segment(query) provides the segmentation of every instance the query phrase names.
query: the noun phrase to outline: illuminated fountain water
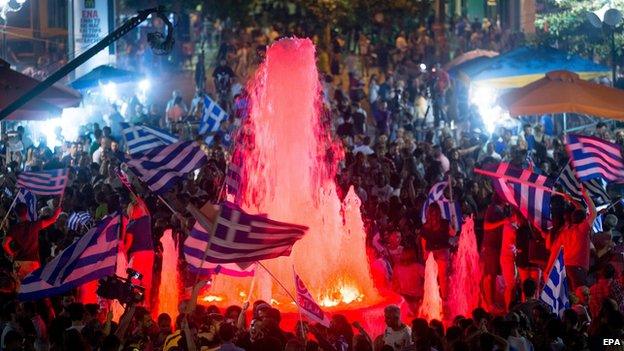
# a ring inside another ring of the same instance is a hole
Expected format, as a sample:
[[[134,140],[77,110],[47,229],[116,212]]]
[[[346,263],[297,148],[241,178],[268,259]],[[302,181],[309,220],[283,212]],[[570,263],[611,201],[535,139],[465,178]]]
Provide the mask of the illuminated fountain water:
[[[163,236],[160,240],[163,246],[161,281],[158,296],[158,307],[156,316],[161,313],[166,313],[170,316],[177,316],[178,312],[179,292],[179,273],[177,268],[178,262],[178,249],[176,243],[173,238],[171,229],[169,229],[164,232]]]
[[[430,253],[426,261],[423,297],[422,303],[419,309],[419,317],[426,319],[428,321],[434,319],[442,321],[443,316],[443,310],[438,281],[438,266],[434,258],[433,253]]]
[[[450,278],[450,286],[453,287],[449,292],[449,300],[448,302],[451,316],[462,315],[470,315],[473,309],[478,307],[480,290],[479,284],[474,282],[480,282],[481,274],[479,263],[479,256],[474,227],[474,221],[472,217],[468,217],[462,227],[462,231],[459,240],[458,248],[457,252],[453,255],[452,264],[454,268]]]
[[[306,236],[295,245],[290,257],[284,257],[263,262],[267,267],[290,291],[294,291],[293,266],[317,301],[328,310],[350,310],[366,308],[382,301],[373,283],[366,254],[365,233],[360,211],[360,201],[351,189],[341,203],[334,180],[338,163],[344,154],[340,146],[331,139],[328,129],[321,121],[321,88],[316,67],[314,46],[309,39],[283,39],[268,48],[265,62],[260,67],[248,88],[251,94],[251,113],[242,133],[248,135],[242,143],[246,146],[240,151],[243,160],[240,205],[250,213],[266,213],[273,219],[306,225],[310,228]],[[217,276],[209,294],[223,298],[224,304],[240,303],[246,298],[251,279]],[[255,297],[268,298],[283,311],[294,311],[295,307],[290,298],[258,268]]]

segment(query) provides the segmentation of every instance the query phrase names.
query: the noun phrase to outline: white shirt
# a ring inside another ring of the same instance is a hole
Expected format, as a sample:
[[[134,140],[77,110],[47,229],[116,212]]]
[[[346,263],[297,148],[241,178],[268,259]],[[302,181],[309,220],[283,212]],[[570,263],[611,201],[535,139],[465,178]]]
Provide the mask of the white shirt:
[[[93,153],[92,157],[92,161],[95,163],[96,163],[100,164],[101,162],[102,155],[104,151],[104,150],[101,146]]]
[[[367,156],[375,153],[374,152],[368,145],[359,145],[361,146],[357,146],[353,149],[353,153],[356,154],[359,152],[361,152],[365,155]]]
[[[385,345],[391,346],[395,351],[399,351],[406,346],[411,345],[411,330],[408,326],[404,326],[400,329],[398,331],[391,328],[387,327],[384,333],[383,338]]]
[[[444,173],[448,172],[450,168],[450,162],[447,157],[443,154],[439,154],[441,155],[435,159],[441,163],[441,166]]]
[[[376,83],[371,83],[369,87],[369,102],[372,104],[376,102],[379,97],[379,90],[380,88],[378,84]]]
[[[529,342],[526,338],[522,337],[509,336],[507,340],[509,344],[510,348],[513,348],[518,351],[532,351],[534,350],[533,346],[530,341]]]

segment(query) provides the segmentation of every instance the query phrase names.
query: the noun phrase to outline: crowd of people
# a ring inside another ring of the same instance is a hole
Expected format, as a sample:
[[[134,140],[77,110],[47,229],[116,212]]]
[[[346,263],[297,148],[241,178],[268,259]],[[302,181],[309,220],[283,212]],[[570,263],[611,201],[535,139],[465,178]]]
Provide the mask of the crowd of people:
[[[135,181],[137,195],[129,194],[116,173],[127,158],[117,121],[105,126],[92,124],[76,139],[52,150],[43,143],[34,144],[23,126],[2,135],[3,169],[1,207],[4,255],[1,260],[0,288],[2,293],[0,350],[322,350],[326,351],[405,350],[578,350],[602,348],[604,338],[618,339],[624,335],[623,261],[620,228],[619,187],[608,186],[613,205],[602,210],[602,227],[594,233],[593,224],[598,212],[591,198],[586,195],[587,211],[579,204],[555,195],[552,204],[553,229],[548,233],[532,226],[516,209],[495,194],[488,179],[474,173],[475,166],[504,161],[555,179],[567,162],[563,138],[550,127],[529,119],[515,128],[498,128],[490,136],[476,108],[468,102],[466,88],[449,77],[440,64],[449,59],[450,48],[426,25],[412,33],[398,32],[391,42],[360,33],[347,40],[336,33],[327,47],[318,36],[318,64],[323,90],[323,114],[336,139],[342,141],[344,155],[335,180],[344,195],[352,185],[362,201],[362,213],[367,232],[371,266],[380,288],[387,287],[404,297],[405,306],[386,306],[384,334],[370,336],[360,323],[335,313],[328,328],[318,324],[298,323],[294,330],[282,330],[280,311],[264,300],[223,309],[183,299],[178,315],[151,315],[161,279],[162,249],[159,238],[170,228],[180,244],[194,223],[184,206],[220,200],[236,130],[248,111],[244,84],[263,58],[265,46],[292,32],[277,25],[267,30],[252,27],[224,29],[210,83],[188,102],[176,91],[160,115],[155,108],[134,114],[131,122],[169,129],[183,139],[195,137],[186,127],[201,118],[203,94],[209,94],[230,113],[209,144],[203,147],[210,160],[197,174],[181,182],[164,197],[175,212]],[[36,301],[19,301],[14,298],[20,279],[48,261],[86,232],[86,226],[69,227],[68,215],[87,210],[96,221],[120,209],[130,215],[122,250],[134,268],[141,271],[147,289],[144,304],[128,306],[120,321],[113,321],[112,313],[96,301],[85,301],[77,291]],[[464,217],[473,217],[482,267],[481,304],[468,315],[446,316],[443,321],[418,318],[418,307],[423,298],[423,276],[426,254],[433,253],[439,269],[440,295],[445,302],[452,288],[447,280],[460,231],[441,215],[441,209],[433,203],[426,212],[424,224],[420,212],[432,185],[448,179],[453,198],[460,202]],[[69,184],[62,197],[38,198],[36,220],[26,204],[18,203],[10,212],[18,172],[69,168]],[[504,50],[516,39],[489,21],[476,24],[461,18],[446,36],[457,53],[473,48]],[[559,317],[538,296],[557,247],[563,245],[570,289],[570,307]],[[600,122],[589,133],[623,145],[624,133]],[[414,318],[408,326],[402,318],[401,308]],[[194,274],[184,277],[185,286],[193,286]],[[180,272],[185,272],[182,255]],[[292,27],[293,34],[304,30]]]

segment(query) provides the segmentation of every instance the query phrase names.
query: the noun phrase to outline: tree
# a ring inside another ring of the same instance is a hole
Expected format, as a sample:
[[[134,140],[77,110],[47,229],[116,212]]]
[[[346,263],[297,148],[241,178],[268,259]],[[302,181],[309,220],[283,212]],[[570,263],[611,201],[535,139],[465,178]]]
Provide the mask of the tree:
[[[591,58],[595,54],[602,58],[610,58],[610,46],[608,28],[601,29],[593,27],[587,19],[587,13],[601,8],[605,2],[597,0],[544,0],[545,10],[537,14],[536,25],[536,41],[541,44],[553,46]],[[616,54],[621,55],[620,48],[624,43],[621,27],[616,29],[615,39],[616,43]],[[620,9],[624,8],[624,0],[612,0],[612,7]]]

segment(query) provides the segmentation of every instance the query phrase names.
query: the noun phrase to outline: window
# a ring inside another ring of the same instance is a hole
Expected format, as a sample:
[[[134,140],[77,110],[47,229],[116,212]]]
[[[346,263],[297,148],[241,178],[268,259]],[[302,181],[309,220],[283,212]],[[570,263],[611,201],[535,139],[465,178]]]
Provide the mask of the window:
[[[48,26],[50,28],[68,28],[68,22],[67,18],[68,12],[68,0],[47,0]]]

